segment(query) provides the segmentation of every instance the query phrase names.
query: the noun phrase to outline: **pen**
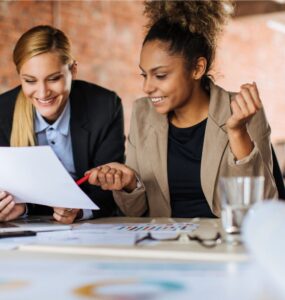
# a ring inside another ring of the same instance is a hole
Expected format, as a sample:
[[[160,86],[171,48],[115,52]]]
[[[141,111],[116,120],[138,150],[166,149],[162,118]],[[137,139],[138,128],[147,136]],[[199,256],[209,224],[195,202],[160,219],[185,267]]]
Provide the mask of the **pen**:
[[[77,186],[78,185],[82,185],[81,184],[87,181],[90,176],[91,173],[88,174],[81,178],[76,181]]]

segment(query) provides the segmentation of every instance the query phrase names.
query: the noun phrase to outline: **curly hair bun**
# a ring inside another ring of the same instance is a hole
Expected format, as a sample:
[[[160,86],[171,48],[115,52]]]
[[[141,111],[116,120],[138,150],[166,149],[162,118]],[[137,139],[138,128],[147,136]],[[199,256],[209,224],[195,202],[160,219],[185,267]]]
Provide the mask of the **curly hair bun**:
[[[171,1],[167,0],[157,1],[144,1],[145,8],[144,13],[149,20],[147,27],[150,27],[162,18],[166,19],[171,23],[179,23],[183,28],[188,28],[191,33],[195,33],[203,35],[211,46],[215,48],[217,38],[228,18],[233,12],[234,8],[231,0],[219,1],[208,0],[198,1],[189,0],[181,1]]]

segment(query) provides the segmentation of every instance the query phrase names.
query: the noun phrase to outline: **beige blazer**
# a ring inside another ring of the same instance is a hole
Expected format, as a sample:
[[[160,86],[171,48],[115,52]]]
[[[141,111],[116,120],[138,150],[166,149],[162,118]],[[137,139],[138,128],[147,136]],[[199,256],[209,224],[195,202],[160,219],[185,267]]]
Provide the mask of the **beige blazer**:
[[[208,119],[206,127],[201,164],[201,181],[203,192],[212,211],[215,215],[220,216],[220,209],[218,189],[218,179],[222,176],[252,176],[263,175],[265,179],[265,198],[277,197],[277,191],[272,172],[272,157],[270,141],[270,128],[265,116],[263,108],[253,117],[248,125],[248,131],[255,145],[254,149],[249,156],[236,163],[230,148],[225,124],[231,114],[230,102],[233,95],[212,83],[210,91],[210,102]],[[119,191],[113,192],[114,197],[122,212],[129,216],[171,217],[171,211],[170,198],[167,174],[168,121],[167,116],[157,113],[150,100],[145,97],[134,102],[130,131],[128,139],[126,165],[134,169],[143,182],[143,186],[130,193]]]

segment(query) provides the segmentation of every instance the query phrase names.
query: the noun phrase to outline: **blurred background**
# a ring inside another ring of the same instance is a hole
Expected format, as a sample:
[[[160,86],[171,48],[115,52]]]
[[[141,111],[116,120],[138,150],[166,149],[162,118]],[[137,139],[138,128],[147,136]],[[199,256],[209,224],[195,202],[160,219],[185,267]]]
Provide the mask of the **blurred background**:
[[[125,119],[125,130],[128,134],[132,102],[137,98],[143,96],[142,83],[138,66],[140,49],[145,30],[146,21],[143,15],[143,2],[134,0],[124,1],[28,1],[15,1],[1,0],[0,8],[0,94],[19,84],[16,71],[12,61],[12,51],[17,40],[23,32],[36,25],[49,24],[59,28],[68,35],[72,43],[74,56],[78,62],[78,79],[94,82],[117,92],[123,100]],[[285,0],[266,1],[236,1],[235,15],[226,27],[220,40],[213,72],[216,83],[227,89],[233,91],[238,91],[241,84],[254,81],[257,83],[272,130],[272,138],[282,170],[285,170]]]

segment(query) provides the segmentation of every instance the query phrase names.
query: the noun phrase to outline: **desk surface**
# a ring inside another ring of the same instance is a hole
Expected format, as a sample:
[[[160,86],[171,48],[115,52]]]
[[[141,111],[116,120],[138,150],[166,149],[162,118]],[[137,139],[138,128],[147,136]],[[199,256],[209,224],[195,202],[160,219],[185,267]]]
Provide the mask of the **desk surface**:
[[[278,300],[282,298],[270,284],[261,277],[263,273],[253,264],[242,246],[230,246],[226,244],[222,244],[212,249],[207,249],[194,242],[190,241],[186,243],[172,242],[164,242],[151,246],[144,245],[124,247],[109,246],[84,247],[74,246],[43,248],[35,246],[26,246],[14,251],[1,250],[0,261],[1,265],[0,278],[0,292],[1,298],[6,300],[35,299],[39,298],[43,300],[58,299],[78,300],[83,299],[117,300],[121,299],[138,300],[152,300],[215,299],[223,299]],[[205,237],[212,237],[221,229],[219,220],[209,219],[182,219],[176,220],[170,219],[122,218],[109,218],[94,220],[91,223],[100,224],[127,223],[157,223],[190,222],[200,224],[195,234]]]
[[[25,245],[19,248],[22,251],[49,252],[71,254],[80,254],[99,257],[124,258],[129,258],[164,259],[179,261],[195,260],[212,261],[246,261],[248,257],[243,245],[233,245],[222,242],[215,247],[210,249],[203,246],[197,242],[182,238],[182,240],[174,241],[162,241],[152,245],[141,244],[133,246],[95,246],[77,246],[79,245],[57,246]],[[112,224],[145,223],[160,224],[184,222],[198,224],[198,228],[192,234],[204,238],[210,238],[215,236],[218,232],[222,232],[221,227],[220,220],[216,219],[181,219],[159,218],[134,218],[119,217],[115,218],[107,218],[88,221],[88,223],[99,224]]]
[[[132,254],[133,254],[135,258],[136,253],[143,255],[144,252],[149,253],[148,258],[155,257],[153,258],[188,260],[232,260],[246,260],[248,257],[243,245],[233,245],[225,243],[222,243],[213,248],[205,248],[195,241],[184,240],[184,241],[167,242],[165,241],[151,247],[151,248],[146,245],[139,245],[135,247],[131,247],[133,250]],[[106,218],[101,220],[93,220],[92,223],[108,223],[154,223],[161,224],[168,223],[181,223],[187,222],[200,225],[192,234],[204,238],[213,238],[217,233],[222,231],[220,219],[202,219],[198,218],[192,219],[155,218]]]

